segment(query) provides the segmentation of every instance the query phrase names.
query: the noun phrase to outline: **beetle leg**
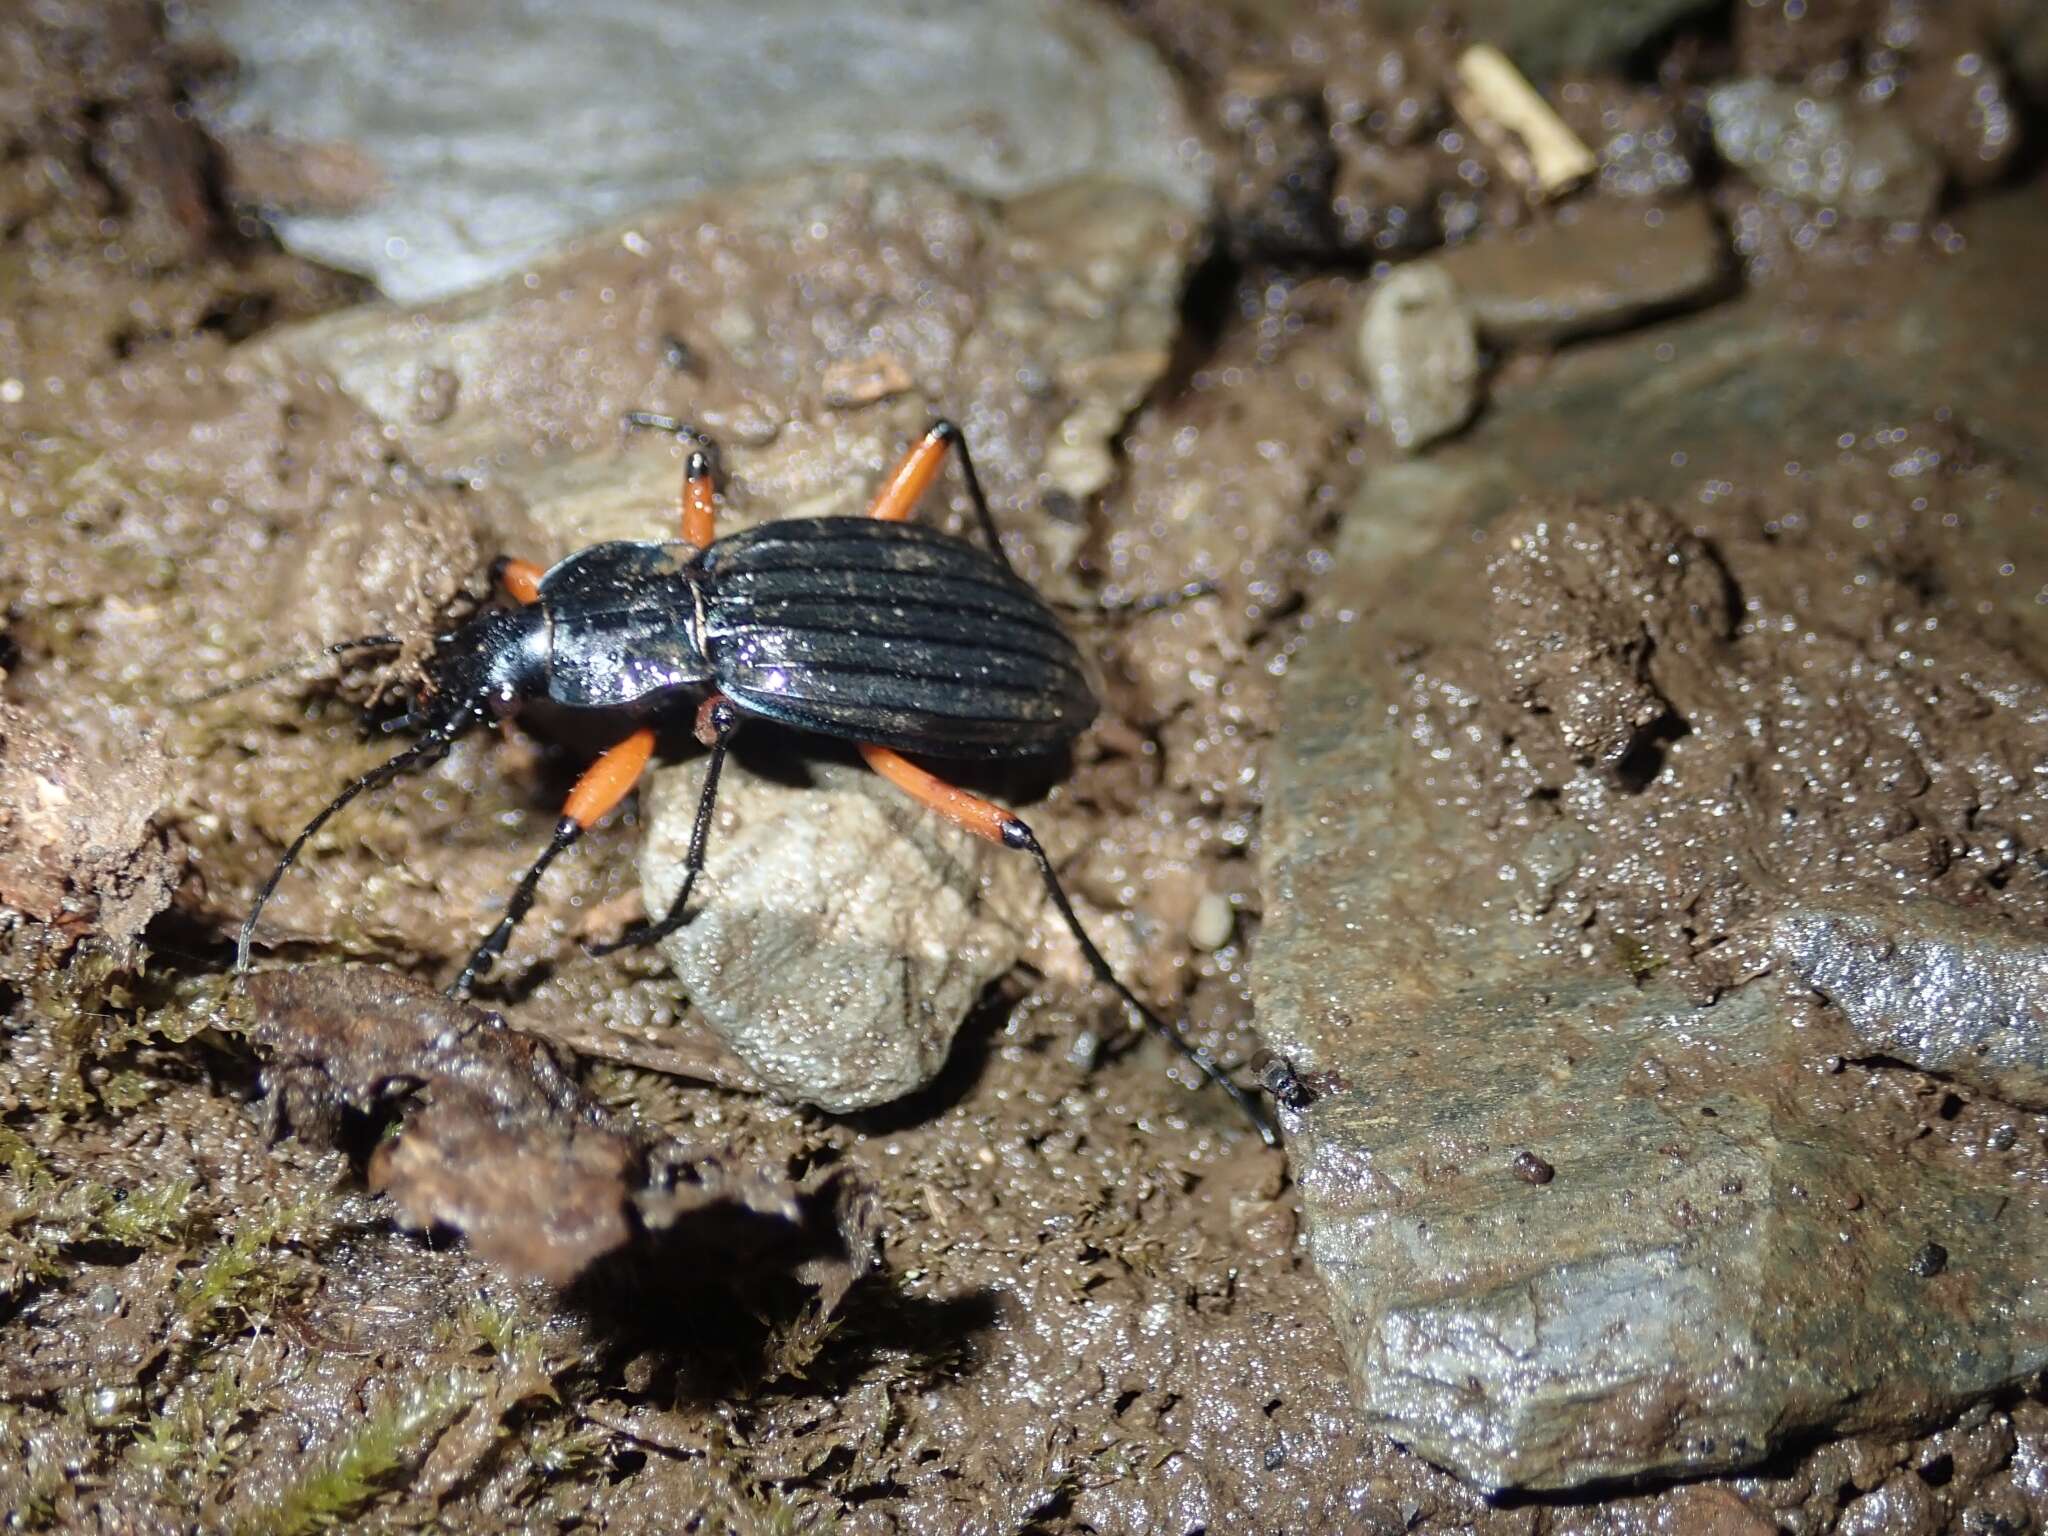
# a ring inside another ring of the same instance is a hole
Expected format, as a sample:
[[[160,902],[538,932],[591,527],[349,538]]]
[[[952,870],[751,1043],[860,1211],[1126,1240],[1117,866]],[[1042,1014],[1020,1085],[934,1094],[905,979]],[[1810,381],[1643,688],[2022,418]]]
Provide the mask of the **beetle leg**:
[[[447,994],[458,999],[466,997],[475,982],[505,950],[514,930],[533,903],[539,881],[553,861],[577,842],[590,826],[618,805],[629,793],[650,761],[656,737],[652,728],[642,728],[610,748],[586,769],[568,795],[551,841],[526,872],[515,889],[501,920],[473,953]]]
[[[635,410],[627,413],[624,419],[627,426],[664,431],[697,443],[686,463],[680,498],[681,536],[684,542],[702,549],[714,541],[716,524],[714,474],[710,452],[710,440],[690,424],[659,413]]]
[[[714,485],[710,457],[702,448],[692,450],[687,461],[681,495],[681,529],[683,541],[700,549],[708,546],[714,541],[716,524]]]
[[[1010,811],[941,780],[889,748],[863,743],[858,749],[874,771],[921,803],[978,836],[1030,854],[1036,861],[1049,896],[1097,979],[1115,991],[1129,1008],[1228,1095],[1251,1120],[1268,1146],[1278,1146],[1277,1135],[1258,1104],[1227,1075],[1208,1053],[1141,1001],[1117,976],[1084,930],[1044,849],[1026,823]]]
[[[625,948],[652,944],[680,929],[685,924],[689,900],[704,864],[716,793],[728,748],[743,718],[737,708],[722,695],[713,694],[700,705],[695,731],[698,740],[711,749],[684,866],[684,879],[665,916],[659,922],[635,924],[611,942],[586,946],[589,953],[601,956]]]
[[[950,419],[936,418],[921,439],[909,449],[871,502],[867,516],[884,521],[907,521],[938,474],[948,449],[956,448],[970,499],[993,556],[1010,574],[1015,575],[1001,543],[963,432]]]
[[[309,822],[287,848],[256,897],[238,936],[234,969],[238,974],[248,969],[255,930],[264,907],[305,846],[330,819],[364,791],[378,788],[410,770],[426,767],[448,751],[452,740],[447,734],[428,734],[350,783]]]
[[[491,572],[493,579],[516,603],[528,605],[538,600],[540,582],[545,570],[533,562],[508,556],[501,556],[493,563]]]

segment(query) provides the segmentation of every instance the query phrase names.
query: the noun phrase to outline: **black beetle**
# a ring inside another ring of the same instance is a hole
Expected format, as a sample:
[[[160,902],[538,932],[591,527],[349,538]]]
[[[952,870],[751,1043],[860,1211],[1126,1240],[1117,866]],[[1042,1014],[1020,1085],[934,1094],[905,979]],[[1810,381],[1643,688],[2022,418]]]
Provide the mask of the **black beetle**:
[[[1239,1105],[1271,1145],[1276,1135],[1258,1107],[1202,1050],[1136,998],[1089,939],[1039,841],[1021,817],[918,768],[901,751],[949,759],[1018,757],[1054,749],[1086,729],[1098,710],[1077,650],[1051,608],[1007,563],[962,434],[950,421],[935,421],[877,493],[865,517],[789,518],[718,539],[710,455],[700,445],[689,454],[682,490],[682,542],[606,542],[574,553],[546,571],[522,560],[500,560],[495,573],[517,606],[487,611],[439,641],[409,713],[386,728],[419,730],[415,743],[351,783],[292,841],[258,895],[238,938],[236,971],[246,971],[260,911],[309,839],[356,795],[437,760],[468,729],[509,719],[530,701],[666,721],[696,698],[696,735],[711,751],[679,892],[664,918],[638,926],[598,952],[655,940],[681,926],[703,860],[721,768],[735,731],[750,714],[855,743],[876,772],[967,830],[1033,856],[1053,902],[1095,975]],[[646,723],[601,755],[574,785],[550,843],[521,878],[499,923],[480,944],[448,991],[461,998],[505,949],[549,865],[629,793],[654,753],[655,727]],[[907,520],[952,448],[989,550]],[[695,430],[668,417],[636,411],[627,421],[703,442]]]

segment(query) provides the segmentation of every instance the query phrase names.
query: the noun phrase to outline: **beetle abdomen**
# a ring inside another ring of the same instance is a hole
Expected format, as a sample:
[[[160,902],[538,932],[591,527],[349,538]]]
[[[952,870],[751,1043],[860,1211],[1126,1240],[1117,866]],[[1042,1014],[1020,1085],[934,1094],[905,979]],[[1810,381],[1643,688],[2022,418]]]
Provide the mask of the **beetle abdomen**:
[[[918,524],[843,517],[786,520],[721,539],[700,557],[707,603],[705,645],[717,688],[746,710],[818,733],[942,756],[1002,756],[1049,748],[1084,730],[1097,709],[1077,651],[1044,601],[980,548]]]

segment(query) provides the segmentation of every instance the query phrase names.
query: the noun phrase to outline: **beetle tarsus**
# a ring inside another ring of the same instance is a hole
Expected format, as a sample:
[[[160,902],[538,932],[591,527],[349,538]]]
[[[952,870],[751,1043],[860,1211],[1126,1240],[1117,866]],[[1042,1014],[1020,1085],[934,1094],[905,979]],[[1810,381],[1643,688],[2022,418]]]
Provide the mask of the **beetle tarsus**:
[[[622,420],[626,428],[658,431],[695,444],[713,457],[715,463],[716,443],[693,424],[665,413],[636,409],[624,413]]]

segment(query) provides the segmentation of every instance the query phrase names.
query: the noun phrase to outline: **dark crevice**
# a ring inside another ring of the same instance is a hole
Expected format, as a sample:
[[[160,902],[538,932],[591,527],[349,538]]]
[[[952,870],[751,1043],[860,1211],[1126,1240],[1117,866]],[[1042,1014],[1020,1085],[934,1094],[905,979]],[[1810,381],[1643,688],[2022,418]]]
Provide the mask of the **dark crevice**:
[[[1645,790],[1662,774],[1670,744],[1692,733],[1690,725],[1674,711],[1668,711],[1639,731],[1614,769],[1615,776],[1625,793],[1636,794]]]

